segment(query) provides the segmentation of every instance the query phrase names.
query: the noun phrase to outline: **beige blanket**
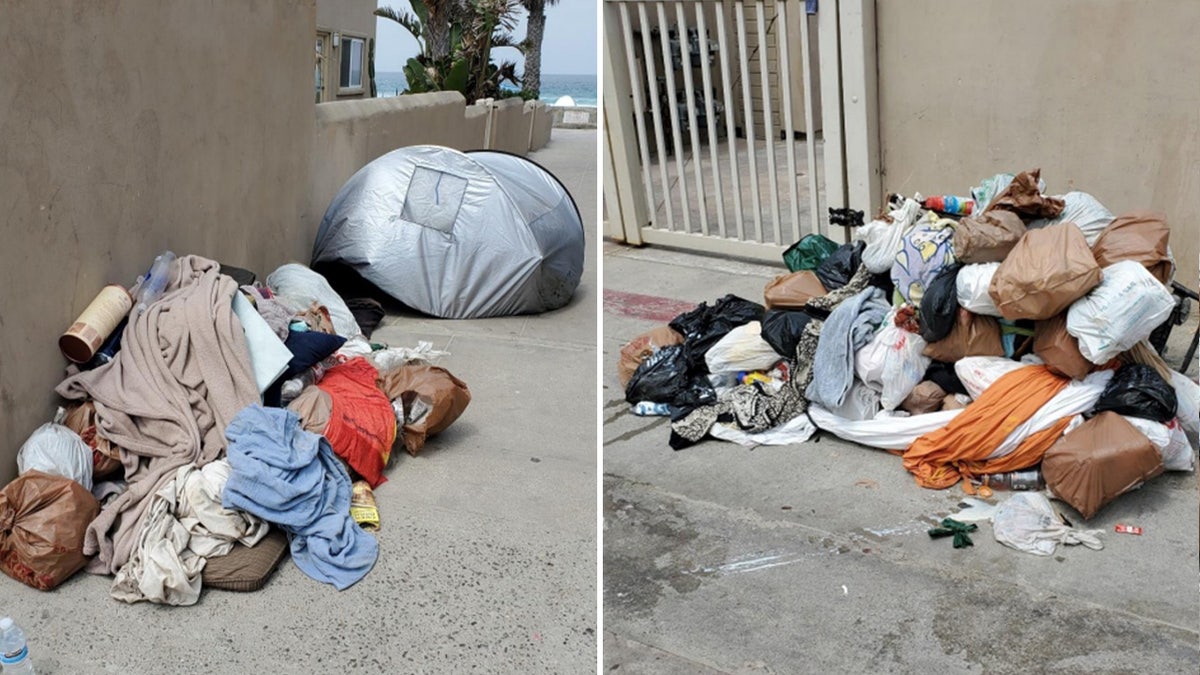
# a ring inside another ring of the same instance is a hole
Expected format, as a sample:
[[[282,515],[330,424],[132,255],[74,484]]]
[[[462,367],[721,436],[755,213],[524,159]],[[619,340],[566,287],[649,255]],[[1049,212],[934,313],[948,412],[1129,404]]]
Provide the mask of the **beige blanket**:
[[[129,489],[102,509],[87,531],[83,552],[97,555],[87,570],[111,575],[127,562],[143,523],[151,496],[173,478],[180,467],[192,463],[201,466],[222,456],[226,442],[224,436],[226,425],[241,409],[259,400],[242,328],[230,305],[237,283],[227,276],[220,276],[218,263],[198,256],[185,256],[173,262],[167,288],[160,300],[132,319],[123,336],[122,349],[110,364],[67,378],[55,390],[66,399],[95,399],[98,435],[120,447]]]

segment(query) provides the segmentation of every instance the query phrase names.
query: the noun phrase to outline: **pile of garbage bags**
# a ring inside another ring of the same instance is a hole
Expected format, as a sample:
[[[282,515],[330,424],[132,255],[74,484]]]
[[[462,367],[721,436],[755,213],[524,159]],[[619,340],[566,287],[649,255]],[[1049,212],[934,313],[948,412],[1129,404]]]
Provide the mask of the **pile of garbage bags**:
[[[855,230],[854,240],[840,246],[816,233],[799,240],[783,255],[790,272],[767,282],[761,303],[731,295],[701,306],[629,342],[622,350],[617,374],[636,413],[671,416],[670,446],[678,450],[712,436],[746,445],[802,443],[819,430],[898,455],[919,486],[938,489],[960,484],[970,493],[987,486],[992,476],[1022,470],[1040,470],[1051,493],[1089,519],[1110,501],[1165,471],[1195,470],[1199,384],[1168,368],[1147,338],[1172,318],[1177,302],[1170,285],[1175,270],[1165,216],[1138,212],[1115,217],[1094,196],[1081,192],[1049,196],[1037,170],[989,177],[963,197],[891,196],[878,217]]]
[[[258,284],[255,275],[196,255],[177,257],[167,251],[133,287],[107,286],[59,342],[72,364],[56,390],[64,402],[53,420],[35,430],[18,452],[18,477],[0,492],[0,571],[43,591],[54,588],[80,570],[114,576],[110,595],[122,601],[186,605],[197,603],[203,586],[243,591],[259,589],[289,551],[299,570],[341,590],[364,578],[376,561],[380,547],[370,532],[380,523],[372,490],[383,484],[396,447],[416,456],[429,437],[443,431],[462,414],[472,397],[466,384],[432,362],[444,355],[425,342],[412,347],[389,347],[368,339],[384,314],[376,302],[341,298],[321,275],[300,264],[283,265]]]

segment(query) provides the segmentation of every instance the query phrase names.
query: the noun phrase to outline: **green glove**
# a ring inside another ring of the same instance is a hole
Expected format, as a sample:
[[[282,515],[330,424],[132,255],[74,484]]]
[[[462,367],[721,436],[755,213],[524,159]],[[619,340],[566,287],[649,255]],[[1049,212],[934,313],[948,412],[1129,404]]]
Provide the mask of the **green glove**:
[[[953,547],[956,549],[974,545],[968,533],[975,531],[977,529],[977,525],[973,523],[968,524],[957,521],[951,518],[946,518],[941,521],[941,527],[936,527],[927,531],[931,538],[939,538],[953,535]]]

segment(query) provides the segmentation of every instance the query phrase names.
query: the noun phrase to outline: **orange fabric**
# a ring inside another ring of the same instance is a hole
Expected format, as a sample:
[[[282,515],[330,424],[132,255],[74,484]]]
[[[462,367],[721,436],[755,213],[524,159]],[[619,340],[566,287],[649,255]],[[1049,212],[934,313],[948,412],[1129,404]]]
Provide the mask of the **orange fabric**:
[[[964,475],[1000,472],[1033,466],[1061,434],[1070,419],[1064,419],[1047,429],[1032,435],[1009,455],[989,460],[988,456],[1016,429],[1063,389],[1071,380],[1056,376],[1043,366],[1032,366],[1018,369],[1004,375],[983,392],[981,396],[946,426],[916,439],[903,454],[903,466],[913,474],[917,483],[923,487],[941,489],[953,486]]]
[[[395,414],[389,399],[376,385],[377,370],[363,358],[359,357],[330,369],[316,386],[330,395],[332,406],[328,423],[324,433],[335,453],[342,458],[374,488],[387,481],[382,472],[388,461],[397,431]]]

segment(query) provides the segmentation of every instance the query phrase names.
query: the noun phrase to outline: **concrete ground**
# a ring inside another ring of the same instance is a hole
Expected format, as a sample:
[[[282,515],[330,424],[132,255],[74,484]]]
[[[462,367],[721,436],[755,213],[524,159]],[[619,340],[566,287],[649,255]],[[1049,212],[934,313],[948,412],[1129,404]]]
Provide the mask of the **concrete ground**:
[[[469,384],[474,400],[453,427],[431,440],[418,458],[402,454],[387,474],[389,481],[375,491],[382,520],[379,560],[369,576],[342,593],[305,576],[288,560],[260,592],[245,594],[206,590],[195,607],[125,605],[109,597],[110,578],[79,574],[53,592],[40,592],[0,577],[0,613],[11,615],[26,629],[38,674],[111,673],[489,672],[561,673],[594,671],[596,660],[596,312],[595,131],[558,130],[549,146],[532,156],[566,183],[585,219],[588,253],[583,281],[569,307],[540,316],[444,322],[409,314],[389,316],[372,338],[400,347],[424,339],[452,354],[440,363]]]
[[[656,249],[636,249],[606,243],[604,251],[603,383],[604,427],[604,670],[609,673],[996,673],[1199,672],[1200,620],[1197,475],[1168,473],[1112,503],[1088,522],[1062,504],[1074,524],[1103,530],[1104,550],[1061,547],[1046,559],[1000,546],[986,522],[973,536],[975,547],[955,550],[947,539],[931,540],[925,532],[934,521],[959,510],[960,489],[930,490],[917,487],[896,456],[821,434],[803,445],[747,448],[713,439],[676,453],[669,448],[667,418],[638,418],[629,412],[614,372],[619,349],[630,337],[669,320],[680,308],[731,293],[761,301],[763,284],[785,269]],[[1197,322],[1174,329],[1168,361],[1178,363]],[[1112,532],[1117,522],[1144,527],[1142,537]]]

